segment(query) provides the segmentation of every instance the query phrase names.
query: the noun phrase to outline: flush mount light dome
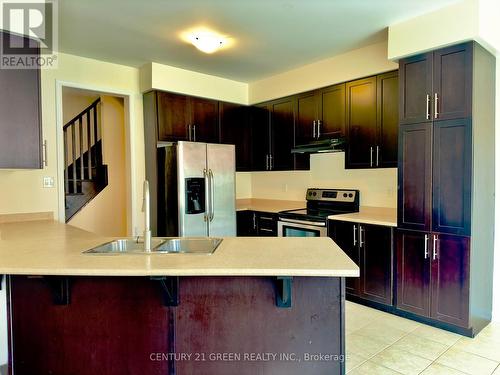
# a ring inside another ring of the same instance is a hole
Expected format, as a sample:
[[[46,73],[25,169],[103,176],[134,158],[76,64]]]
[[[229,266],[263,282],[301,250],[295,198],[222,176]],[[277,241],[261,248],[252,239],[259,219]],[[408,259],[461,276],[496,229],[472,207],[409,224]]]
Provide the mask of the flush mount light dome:
[[[189,37],[190,42],[199,50],[205,53],[213,53],[222,48],[226,42],[224,38],[216,34],[207,32],[194,32]]]

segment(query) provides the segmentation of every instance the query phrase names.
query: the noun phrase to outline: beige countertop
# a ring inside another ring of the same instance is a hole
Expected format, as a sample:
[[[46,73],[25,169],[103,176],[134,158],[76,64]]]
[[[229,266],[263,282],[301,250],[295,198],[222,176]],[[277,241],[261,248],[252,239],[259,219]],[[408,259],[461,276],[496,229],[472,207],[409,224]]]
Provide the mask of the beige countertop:
[[[336,215],[329,216],[328,219],[342,221],[356,222],[358,223],[379,225],[386,226],[397,227],[397,210],[393,208],[375,207],[361,206],[359,212],[355,213]]]
[[[237,211],[250,210],[255,211],[275,213],[286,210],[299,209],[306,207],[306,202],[304,201],[275,200],[271,199],[238,199],[236,202],[236,207]]]
[[[245,237],[225,238],[217,250],[212,255],[186,254],[85,255],[81,252],[113,239],[99,236],[68,225],[49,220],[33,221],[0,224],[0,274],[51,275],[134,276],[322,276],[326,277],[359,276],[359,269],[333,241],[326,237],[321,238]]]

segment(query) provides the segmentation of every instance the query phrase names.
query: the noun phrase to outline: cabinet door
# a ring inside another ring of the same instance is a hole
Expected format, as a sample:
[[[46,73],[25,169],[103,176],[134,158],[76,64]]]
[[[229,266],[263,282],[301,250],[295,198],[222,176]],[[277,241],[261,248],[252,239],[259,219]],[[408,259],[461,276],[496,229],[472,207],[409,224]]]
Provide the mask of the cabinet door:
[[[431,317],[438,320],[467,328],[469,320],[468,310],[469,306],[469,238],[451,235],[433,234],[433,241],[436,237],[436,246],[432,253],[431,294]]]
[[[303,145],[311,142],[317,139],[317,126],[316,124],[319,118],[318,115],[318,96],[316,92],[312,91],[297,96],[297,108],[295,126],[295,145]],[[308,154],[296,154],[295,169],[309,169],[310,165],[309,161],[310,157]]]
[[[377,104],[376,77],[368,78],[354,81],[346,83],[347,99],[347,139],[346,168],[366,168],[374,166],[375,156],[375,149],[377,134]]]
[[[218,111],[218,102],[214,100],[190,97],[191,107],[191,141],[211,143],[219,143]]]
[[[190,119],[189,96],[157,91],[158,141],[177,141],[188,140],[188,126]]]
[[[469,117],[471,115],[472,97],[472,43],[467,43],[438,50],[434,52],[434,75],[433,86],[434,90],[433,115],[433,120],[445,120]]]
[[[271,170],[294,170],[294,157],[291,151],[294,145],[294,125],[295,107],[293,98],[287,98],[271,103]]]
[[[387,305],[392,305],[392,228],[381,226],[360,224],[360,270],[361,274],[360,281],[360,297]]]
[[[432,226],[434,231],[453,234],[470,235],[471,217],[471,176],[472,152],[471,123],[470,119],[460,119],[456,120],[434,122],[433,137],[433,205]]]
[[[237,236],[254,236],[256,231],[257,224],[256,223],[256,214],[252,211],[246,210],[244,211],[237,211]]]
[[[0,111],[2,115],[0,121],[0,168],[19,169],[42,169],[42,141],[40,103],[40,69],[36,69],[0,69],[0,85],[2,89],[0,93]],[[26,39],[18,36],[9,34],[9,38],[18,39],[16,43],[23,43]],[[7,37],[6,32],[0,32],[0,37]]]
[[[250,112],[252,148],[252,171],[264,171],[268,170],[268,159],[270,152],[270,114],[268,106],[267,104],[249,108]]]
[[[351,259],[355,263],[360,267],[360,253],[358,243],[359,238],[358,225],[357,223],[329,220],[329,235],[335,242]],[[359,296],[360,288],[360,278],[356,277],[348,277],[346,280],[346,292],[352,295]]]
[[[346,117],[345,113],[346,109],[345,83],[327,87],[319,90],[319,118],[321,121],[319,127],[320,131],[319,138],[331,138],[345,135]]]
[[[236,171],[251,171],[251,133],[250,124],[248,120],[248,107],[232,103],[220,102],[219,105],[220,132],[220,143],[227,144],[235,144],[236,162]]]
[[[386,168],[393,167],[397,167],[398,149],[399,109],[399,89],[398,70],[377,76],[377,107],[378,139],[376,153],[376,166]]]
[[[409,229],[425,231],[430,231],[431,213],[431,183],[432,174],[431,170],[432,164],[432,125],[429,123],[402,125],[399,130],[399,149],[398,172],[398,227]]]
[[[430,312],[430,247],[431,242],[429,233],[421,232],[399,231],[396,236],[397,240],[397,246],[396,258],[397,268],[397,284],[396,307],[400,310],[402,310],[428,317]]]
[[[432,63],[433,53],[427,53],[405,59],[401,59],[399,63],[399,110],[400,124],[407,124],[424,122],[431,120],[431,109],[432,101],[431,97],[432,91]]]

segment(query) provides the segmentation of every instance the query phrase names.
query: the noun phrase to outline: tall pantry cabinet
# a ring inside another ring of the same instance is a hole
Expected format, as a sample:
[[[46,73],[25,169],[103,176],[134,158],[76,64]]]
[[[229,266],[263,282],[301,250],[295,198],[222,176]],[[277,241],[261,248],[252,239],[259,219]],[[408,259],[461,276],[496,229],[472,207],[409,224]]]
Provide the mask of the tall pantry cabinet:
[[[465,334],[474,335],[491,319],[493,260],[494,194],[494,140],[495,58],[476,43],[469,42],[400,60],[400,119],[398,165],[398,229],[396,237],[396,308],[402,312],[417,316]]]

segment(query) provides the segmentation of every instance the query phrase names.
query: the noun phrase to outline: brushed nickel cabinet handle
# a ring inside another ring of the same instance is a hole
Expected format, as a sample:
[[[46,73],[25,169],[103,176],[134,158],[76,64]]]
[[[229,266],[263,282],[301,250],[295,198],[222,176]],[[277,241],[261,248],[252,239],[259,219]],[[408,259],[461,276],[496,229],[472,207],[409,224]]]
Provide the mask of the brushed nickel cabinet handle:
[[[426,234],[424,237],[424,259],[427,259],[429,257],[428,244],[429,236]]]
[[[194,123],[193,128],[193,141],[196,142],[196,126]]]
[[[266,171],[270,170],[269,169],[269,154],[266,154]]]
[[[319,139],[321,132],[320,130],[321,122],[319,119],[317,122],[317,138]]]
[[[426,119],[430,119],[430,96],[428,93],[426,96]]]
[[[313,139],[316,139],[316,122],[317,121],[313,120]]]
[[[361,249],[363,247],[365,243],[363,239],[363,235],[364,231],[363,227],[360,224],[359,231],[359,245]]]
[[[269,156],[269,170],[273,170],[273,157],[271,153]]]
[[[373,148],[374,147],[370,146],[370,167],[373,167]]]
[[[253,229],[256,230],[257,228],[256,218],[256,214],[254,211],[253,216]]]
[[[357,232],[357,226],[355,225],[353,225],[353,246],[356,246],[357,244],[357,235],[356,230]]]
[[[188,128],[188,141],[191,141],[192,139],[192,133],[191,126],[189,123]]]
[[[436,120],[439,116],[438,107],[438,95],[436,92],[434,95],[434,117]]]
[[[433,238],[433,260],[436,260],[438,257],[437,244],[439,239],[437,235],[434,235]]]
[[[376,146],[376,165],[378,168],[379,164],[379,155],[380,147],[378,146]]]
[[[46,167],[48,167],[48,159],[47,144],[47,140],[44,140],[43,143],[43,157],[42,164]]]

